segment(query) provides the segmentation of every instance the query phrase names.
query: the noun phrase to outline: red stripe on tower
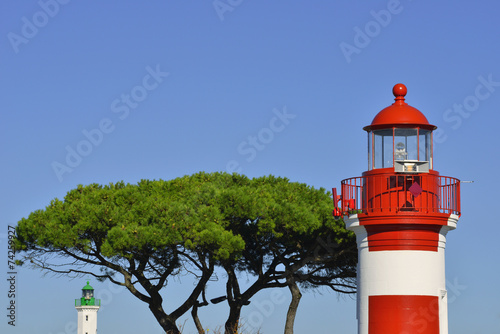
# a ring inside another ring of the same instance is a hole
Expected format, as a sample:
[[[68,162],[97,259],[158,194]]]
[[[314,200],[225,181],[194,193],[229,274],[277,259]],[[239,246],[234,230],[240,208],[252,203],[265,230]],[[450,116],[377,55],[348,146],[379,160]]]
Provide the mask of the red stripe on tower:
[[[408,334],[412,333],[431,334],[439,334],[439,301],[437,296],[392,296],[369,296],[369,334]],[[386,316],[391,313],[390,317]],[[398,321],[393,320],[398,319]]]
[[[368,240],[369,251],[411,250],[432,251],[437,251],[438,249],[439,233],[442,226],[430,225],[407,225],[403,226],[379,225],[367,226]]]

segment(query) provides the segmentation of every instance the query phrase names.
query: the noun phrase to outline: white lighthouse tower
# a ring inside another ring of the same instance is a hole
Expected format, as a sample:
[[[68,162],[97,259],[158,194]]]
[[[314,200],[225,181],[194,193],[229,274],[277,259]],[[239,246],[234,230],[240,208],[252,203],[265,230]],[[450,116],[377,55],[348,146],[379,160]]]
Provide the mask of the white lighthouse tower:
[[[100,300],[94,298],[94,289],[90,285],[88,280],[87,285],[82,288],[82,297],[75,300],[75,307],[78,313],[78,329],[77,334],[97,334],[97,313],[100,307]]]

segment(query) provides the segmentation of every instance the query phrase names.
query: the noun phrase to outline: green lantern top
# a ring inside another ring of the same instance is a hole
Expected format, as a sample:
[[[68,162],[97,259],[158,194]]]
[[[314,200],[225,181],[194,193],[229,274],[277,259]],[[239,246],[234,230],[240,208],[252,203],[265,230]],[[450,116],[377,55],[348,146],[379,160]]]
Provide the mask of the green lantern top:
[[[82,296],[78,301],[78,298],[75,302],[75,306],[82,306],[86,305],[93,306],[100,306],[100,300],[96,300],[94,297],[94,290],[92,286],[90,286],[89,281],[87,281],[87,285],[82,288]]]
[[[94,290],[92,286],[90,286],[89,281],[87,281],[87,285],[82,288],[82,290]]]

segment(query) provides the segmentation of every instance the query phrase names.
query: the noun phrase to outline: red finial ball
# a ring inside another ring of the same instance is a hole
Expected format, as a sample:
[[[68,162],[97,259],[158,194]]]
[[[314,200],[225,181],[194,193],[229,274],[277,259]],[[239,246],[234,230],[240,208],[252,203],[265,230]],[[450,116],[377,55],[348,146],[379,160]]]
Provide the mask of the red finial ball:
[[[393,88],[393,93],[397,100],[398,98],[403,99],[404,99],[404,97],[407,93],[407,89],[405,85],[400,83],[397,83]]]

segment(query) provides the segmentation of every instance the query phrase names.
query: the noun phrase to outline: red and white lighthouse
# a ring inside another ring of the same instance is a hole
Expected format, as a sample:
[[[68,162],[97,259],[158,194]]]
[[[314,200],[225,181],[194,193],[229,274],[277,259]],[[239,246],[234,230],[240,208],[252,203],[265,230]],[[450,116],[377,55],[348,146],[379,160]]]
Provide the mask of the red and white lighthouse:
[[[370,125],[364,127],[368,134],[368,169],[361,176],[342,180],[341,207],[336,209],[338,214],[343,214],[347,228],[355,232],[358,246],[357,303],[358,334],[448,334],[447,311],[447,293],[445,279],[445,253],[446,235],[449,230],[455,229],[460,215],[460,181],[455,178],[440,175],[434,168],[433,149],[433,132],[435,128],[420,111],[405,102],[406,88],[402,83],[393,87],[395,102],[377,114]]]

